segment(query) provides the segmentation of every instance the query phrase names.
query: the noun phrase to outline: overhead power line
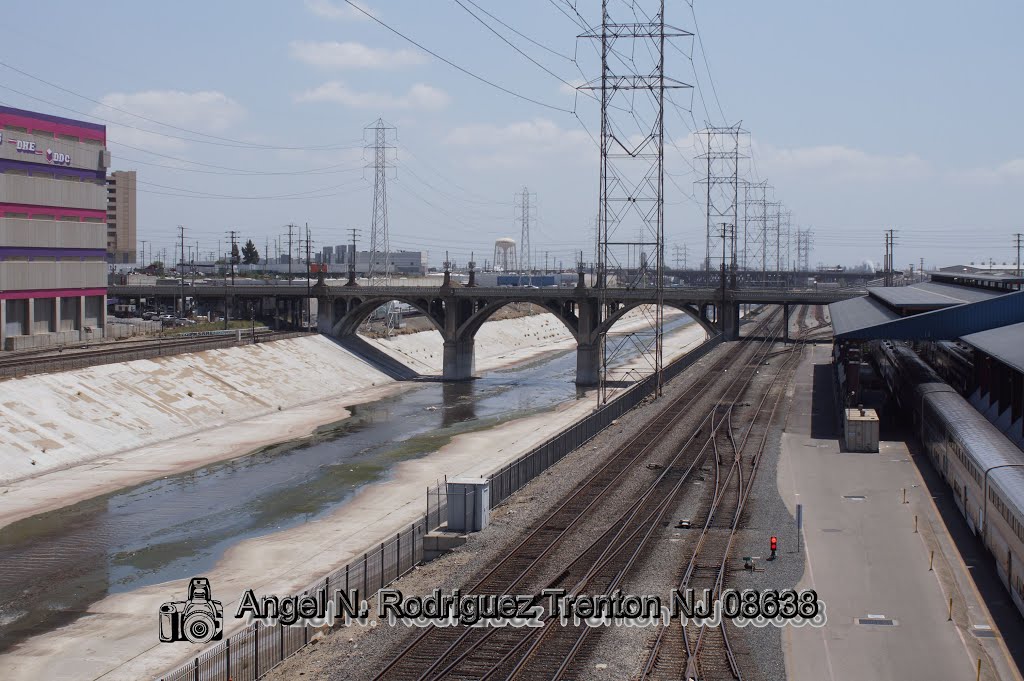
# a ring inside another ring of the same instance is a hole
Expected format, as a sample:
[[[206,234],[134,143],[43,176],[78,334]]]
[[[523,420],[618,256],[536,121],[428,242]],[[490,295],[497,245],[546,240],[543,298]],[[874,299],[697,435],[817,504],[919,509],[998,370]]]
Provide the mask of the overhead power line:
[[[505,87],[473,72],[444,57],[384,22],[351,0],[343,0],[350,6],[376,23],[413,45],[455,69],[491,87],[528,102],[553,110],[571,114],[572,110],[546,103]]]

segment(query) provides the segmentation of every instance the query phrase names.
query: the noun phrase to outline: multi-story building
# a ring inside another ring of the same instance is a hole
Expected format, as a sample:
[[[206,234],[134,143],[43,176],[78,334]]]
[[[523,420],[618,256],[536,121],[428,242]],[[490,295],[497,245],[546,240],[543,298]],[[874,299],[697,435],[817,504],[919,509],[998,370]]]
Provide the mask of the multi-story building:
[[[135,263],[137,258],[136,215],[136,171],[115,171],[106,178],[107,198],[107,227],[106,238],[107,260],[112,263]]]
[[[106,129],[101,125],[0,106],[0,348],[13,349],[103,336],[105,320],[107,270],[106,255],[107,208],[106,175],[110,157],[106,147]]]
[[[387,262],[387,270],[394,275],[416,275],[421,276],[426,274],[427,266],[427,253],[418,251],[404,251],[400,250],[389,252]],[[370,251],[358,251],[355,256],[355,268],[358,275],[364,276],[370,271],[371,255]],[[375,263],[375,270],[382,273],[385,269],[385,257],[383,253],[378,253]]]

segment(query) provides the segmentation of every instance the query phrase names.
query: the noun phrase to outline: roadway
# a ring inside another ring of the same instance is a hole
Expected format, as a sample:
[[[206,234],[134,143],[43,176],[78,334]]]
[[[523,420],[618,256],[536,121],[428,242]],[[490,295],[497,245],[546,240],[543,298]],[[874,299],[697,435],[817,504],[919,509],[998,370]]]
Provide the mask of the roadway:
[[[290,284],[274,283],[203,284],[184,287],[186,296],[194,298],[218,298],[232,297],[247,298],[305,298],[309,296],[335,298],[348,297],[417,298],[495,299],[508,298],[519,302],[538,301],[571,301],[581,297],[599,295],[599,289],[567,287],[555,288],[436,286],[347,287],[343,285],[309,286],[303,282]],[[825,304],[863,295],[860,290],[755,288],[726,289],[724,296],[725,302],[736,304]],[[122,298],[176,297],[181,295],[182,287],[176,283],[155,285],[115,285],[108,287],[108,296]],[[693,304],[722,302],[723,289],[708,287],[669,287],[664,290],[665,301]],[[656,292],[648,288],[622,289],[607,289],[616,299],[626,301],[653,301]]]

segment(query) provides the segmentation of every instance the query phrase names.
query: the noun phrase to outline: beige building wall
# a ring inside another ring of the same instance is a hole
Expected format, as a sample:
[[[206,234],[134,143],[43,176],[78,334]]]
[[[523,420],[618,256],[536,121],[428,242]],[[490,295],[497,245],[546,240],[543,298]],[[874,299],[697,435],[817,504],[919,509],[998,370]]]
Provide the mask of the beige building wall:
[[[137,261],[136,171],[115,171],[107,177],[107,258],[110,263],[133,263]]]

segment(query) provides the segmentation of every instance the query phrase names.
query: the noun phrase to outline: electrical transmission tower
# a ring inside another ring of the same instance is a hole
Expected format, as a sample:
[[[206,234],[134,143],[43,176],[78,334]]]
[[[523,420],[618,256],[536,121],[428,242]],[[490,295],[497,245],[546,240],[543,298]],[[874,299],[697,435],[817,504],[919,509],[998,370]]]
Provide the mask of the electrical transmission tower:
[[[705,268],[709,273],[729,264],[721,261],[722,239],[730,239],[731,230],[722,231],[720,225],[724,223],[734,226],[739,225],[739,191],[740,137],[746,133],[739,123],[733,126],[709,127],[697,134],[704,147],[704,153],[697,158],[706,161],[706,175],[701,183],[706,185],[706,237]],[[737,260],[737,242],[733,238],[731,244],[725,244],[726,257],[735,265]]]
[[[527,285],[531,283],[531,276],[530,227],[531,223],[536,217],[536,194],[531,194],[524,185],[522,192],[516,195],[515,206],[517,220],[520,224],[521,232],[521,237],[518,249],[519,264],[522,273],[525,273]],[[521,273],[520,280],[520,285],[524,285]]]
[[[767,209],[767,197],[769,186],[766,182],[744,184],[743,207],[743,242],[741,262],[741,267],[749,271],[761,273],[762,283],[765,278],[766,269],[768,220]]]
[[[797,229],[796,233],[797,241],[795,270],[802,272],[806,272],[810,271],[810,253],[814,242],[813,231],[809,229]]]
[[[600,42],[601,76],[580,87],[600,94],[601,116],[600,149],[599,232],[597,274],[602,316],[610,313],[609,287],[655,287],[655,305],[642,308],[649,328],[624,336],[602,335],[598,401],[607,403],[610,374],[627,347],[636,349],[655,377],[655,395],[661,394],[664,278],[664,108],[665,90],[691,87],[665,75],[665,41],[693,35],[665,24],[665,0],[603,0],[601,26],[579,36]],[[654,273],[646,271],[653,262]]]
[[[374,169],[374,192],[368,272],[367,276],[371,286],[387,286],[391,284],[392,260],[389,245],[387,193],[387,180],[389,172],[395,170],[396,147],[389,143],[396,141],[397,135],[396,128],[388,125],[380,118],[364,129],[364,137],[367,143],[367,151],[372,153],[372,163],[368,163],[366,167]],[[388,335],[401,324],[400,307],[396,301],[391,301],[384,307]]]

